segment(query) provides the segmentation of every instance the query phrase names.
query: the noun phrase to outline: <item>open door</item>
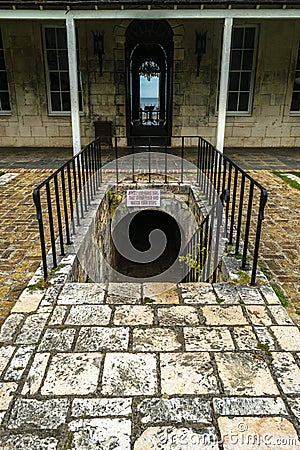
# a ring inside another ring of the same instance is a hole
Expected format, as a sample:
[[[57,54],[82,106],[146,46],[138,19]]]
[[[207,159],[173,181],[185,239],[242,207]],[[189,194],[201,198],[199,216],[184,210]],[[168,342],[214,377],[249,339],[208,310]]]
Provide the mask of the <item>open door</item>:
[[[127,133],[129,144],[133,142],[137,145],[147,145],[149,141],[148,137],[150,136],[152,145],[170,145],[172,130],[172,77],[173,55],[173,33],[167,22],[162,20],[134,20],[127,29],[126,36],[127,112]]]

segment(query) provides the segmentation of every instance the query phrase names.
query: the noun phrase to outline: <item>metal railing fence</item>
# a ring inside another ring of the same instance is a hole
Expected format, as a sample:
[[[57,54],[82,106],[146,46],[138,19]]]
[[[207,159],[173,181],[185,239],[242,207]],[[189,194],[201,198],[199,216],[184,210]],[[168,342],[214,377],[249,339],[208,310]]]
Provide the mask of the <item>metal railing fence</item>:
[[[178,155],[181,159],[176,171],[178,183],[197,183],[211,209],[219,198],[224,208],[226,233],[229,245],[233,248],[232,252],[241,258],[241,269],[248,268],[248,254],[250,249],[253,254],[251,280],[250,284],[255,285],[262,224],[267,197],[267,191],[254,179],[226,156],[218,151],[207,141],[201,137],[189,136],[173,137],[180,145],[175,148],[168,146],[168,138],[162,143],[162,138],[150,137],[143,137],[143,145],[139,145],[139,139],[132,138],[130,148],[123,149],[119,144],[120,138],[114,136],[112,148],[108,149],[101,148],[101,137],[97,139],[85,147],[75,156],[64,164],[37,187],[33,192],[34,203],[36,207],[40,238],[43,272],[45,280],[49,274],[49,264],[53,269],[58,266],[58,257],[66,255],[66,249],[72,242],[72,235],[75,235],[90,205],[103,181],[104,168],[107,162],[114,160],[113,171],[110,171],[110,182],[120,183],[124,177],[118,164],[119,157],[130,154],[131,166],[126,168],[126,177],[135,183],[141,173],[136,165],[136,155],[142,151],[148,160],[147,168],[142,172],[150,184],[157,175],[155,161],[151,160],[151,152],[163,152],[164,164],[160,174],[164,183],[169,183],[171,172],[169,165],[169,155]],[[195,237],[198,243],[202,240],[206,251],[198,253],[199,264],[203,267],[212,241],[211,236],[214,226],[210,219],[205,218],[200,229],[202,236]],[[192,160],[195,167],[194,180],[190,172],[185,172],[184,159]],[[191,270],[187,281],[195,281],[197,274],[195,268]],[[51,255],[47,257],[47,252],[51,248]]]

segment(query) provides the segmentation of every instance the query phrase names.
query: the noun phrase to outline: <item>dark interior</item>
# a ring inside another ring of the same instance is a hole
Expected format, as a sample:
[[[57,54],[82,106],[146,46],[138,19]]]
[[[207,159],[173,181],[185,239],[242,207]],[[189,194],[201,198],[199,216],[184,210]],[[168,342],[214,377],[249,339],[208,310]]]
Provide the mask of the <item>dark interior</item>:
[[[129,228],[129,238],[133,246],[139,251],[144,252],[150,249],[149,235],[153,230],[158,229],[162,230],[166,236],[167,242],[166,246],[162,254],[154,261],[147,263],[140,263],[128,260],[125,256],[121,255],[113,244],[113,250],[114,254],[112,259],[115,263],[115,269],[119,272],[130,277],[145,278],[151,277],[163,273],[175,262],[178,257],[181,244],[181,235],[179,226],[174,218],[168,214],[161,211],[151,210],[143,210],[134,215],[133,212]],[[122,219],[118,224],[113,233],[119,233],[119,238],[126,239],[126,231]]]

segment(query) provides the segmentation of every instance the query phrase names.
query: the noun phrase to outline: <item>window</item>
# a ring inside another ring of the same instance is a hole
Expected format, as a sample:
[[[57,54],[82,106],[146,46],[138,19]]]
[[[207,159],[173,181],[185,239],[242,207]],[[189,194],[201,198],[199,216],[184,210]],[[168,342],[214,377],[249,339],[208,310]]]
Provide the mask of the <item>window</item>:
[[[229,80],[228,102],[227,111],[232,113],[245,114],[250,113],[252,104],[253,90],[254,82],[256,51],[256,27],[234,27],[233,30],[230,61]]]
[[[71,112],[68,61],[66,28],[51,28],[45,27],[44,32],[45,52],[47,68],[46,75],[47,75],[49,111],[52,113]],[[82,110],[82,92],[80,71],[78,66],[78,78],[79,106],[81,112]],[[79,53],[77,49],[77,61],[79,66]]]
[[[11,113],[8,85],[4,55],[3,43],[1,29],[0,30],[0,114],[3,113]]]
[[[297,59],[296,69],[295,74],[293,89],[291,105],[290,109],[291,113],[300,113],[300,43],[299,45]]]

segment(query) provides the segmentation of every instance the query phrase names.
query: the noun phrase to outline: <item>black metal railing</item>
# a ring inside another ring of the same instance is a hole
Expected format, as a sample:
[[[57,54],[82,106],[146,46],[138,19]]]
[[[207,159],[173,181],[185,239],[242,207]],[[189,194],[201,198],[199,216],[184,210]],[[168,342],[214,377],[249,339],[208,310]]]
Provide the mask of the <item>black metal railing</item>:
[[[75,156],[64,164],[34,190],[33,194],[39,227],[44,279],[48,277],[49,267],[54,268],[58,267],[58,256],[64,256],[68,245],[72,243],[72,237],[76,232],[102,182],[108,162],[113,161],[110,171],[110,182],[119,183],[125,178],[135,183],[141,173],[151,182],[158,173],[150,154],[154,151],[163,153],[163,164],[158,171],[164,183],[168,183],[171,174],[176,172],[176,178],[179,183],[196,183],[203,193],[210,212],[215,210],[217,204],[221,202],[225,217],[225,234],[233,253],[241,259],[241,269],[248,268],[248,254],[250,249],[253,255],[251,278],[251,285],[255,285],[262,223],[267,197],[267,191],[247,173],[227,157],[215,149],[211,144],[201,137],[182,136],[173,138],[177,147],[170,147],[168,143],[170,138],[153,137],[131,138],[131,147],[124,148],[120,144],[120,138],[114,136],[112,148],[101,148],[101,137],[85,147]],[[211,251],[212,235],[216,235],[215,252],[217,252],[220,238],[219,234],[221,225],[214,214],[208,214],[199,228],[199,233],[194,238],[200,251],[197,257],[201,268],[210,266]],[[137,156],[141,151],[145,157],[146,165],[141,172],[137,164]],[[125,169],[119,162],[119,157],[130,154],[130,166],[126,165]],[[195,169],[193,174],[185,168],[184,159],[192,161]],[[198,272],[195,268],[190,271],[188,281],[195,281],[198,277]],[[171,154],[179,157],[175,170],[170,165]],[[206,274],[202,272],[201,281],[207,281]],[[53,250],[47,258],[48,249]]]

